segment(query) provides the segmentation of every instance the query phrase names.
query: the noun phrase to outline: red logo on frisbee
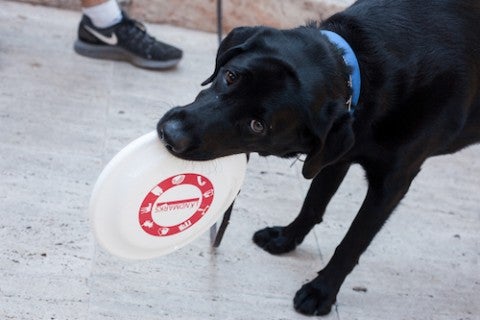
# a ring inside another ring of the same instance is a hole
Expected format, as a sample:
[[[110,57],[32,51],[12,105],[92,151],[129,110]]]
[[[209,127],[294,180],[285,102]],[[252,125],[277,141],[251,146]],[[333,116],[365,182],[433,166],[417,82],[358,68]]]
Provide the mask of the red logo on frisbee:
[[[154,236],[170,236],[182,232],[197,223],[207,212],[214,198],[214,189],[212,184],[209,179],[199,174],[186,173],[170,177],[157,184],[145,197],[139,209],[139,223],[143,230],[147,233]]]

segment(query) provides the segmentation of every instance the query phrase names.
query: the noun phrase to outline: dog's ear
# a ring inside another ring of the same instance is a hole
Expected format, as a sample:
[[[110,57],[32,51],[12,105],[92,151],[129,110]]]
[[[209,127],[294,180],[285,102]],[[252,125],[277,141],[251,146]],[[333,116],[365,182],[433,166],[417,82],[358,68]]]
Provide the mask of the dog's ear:
[[[215,78],[221,66],[222,66],[231,59],[235,56],[247,50],[252,47],[254,41],[249,41],[253,35],[257,34],[262,27],[238,27],[233,29],[221,43],[218,50],[216,58],[215,69],[212,75],[201,84],[203,86],[208,84],[212,82]]]
[[[314,133],[318,140],[317,144],[307,156],[303,166],[302,173],[306,179],[314,178],[323,168],[337,161],[353,147],[355,140],[352,126],[353,118],[351,114],[347,111],[343,104],[340,110],[338,105],[331,105],[323,109],[323,110],[313,125],[315,126]]]

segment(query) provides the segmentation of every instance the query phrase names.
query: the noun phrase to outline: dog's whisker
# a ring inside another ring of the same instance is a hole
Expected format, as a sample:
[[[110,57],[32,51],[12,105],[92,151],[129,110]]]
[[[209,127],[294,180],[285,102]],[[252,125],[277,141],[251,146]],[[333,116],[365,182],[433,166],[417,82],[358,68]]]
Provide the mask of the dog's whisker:
[[[297,161],[304,163],[305,161],[305,159],[301,158],[301,155],[297,155],[293,161],[290,165],[290,169],[291,168],[295,165]]]

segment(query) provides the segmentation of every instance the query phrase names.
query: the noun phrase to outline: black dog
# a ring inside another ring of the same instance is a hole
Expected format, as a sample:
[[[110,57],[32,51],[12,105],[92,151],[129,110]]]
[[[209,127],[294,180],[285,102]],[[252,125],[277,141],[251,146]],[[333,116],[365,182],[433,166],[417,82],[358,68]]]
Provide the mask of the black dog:
[[[450,153],[480,141],[480,0],[362,0],[318,25],[314,24],[290,30],[280,30],[264,27],[244,27],[233,30],[221,44],[218,52],[214,74],[203,83],[212,85],[201,92],[193,103],[170,110],[158,123],[158,134],[172,154],[184,159],[203,160],[239,153],[257,152],[261,155],[288,157],[307,154],[302,173],[307,178],[314,178],[298,217],[287,226],[268,228],[258,231],[253,238],[255,243],[270,253],[278,254],[294,250],[316,223],[320,223],[328,202],[339,186],[352,163],[359,163],[365,170],[369,185],[365,200],[345,237],[324,269],[319,272],[318,276],[299,290],[294,299],[295,309],[304,314],[328,314],[346,275],[350,273],[369,244],[406,193],[427,157]]]

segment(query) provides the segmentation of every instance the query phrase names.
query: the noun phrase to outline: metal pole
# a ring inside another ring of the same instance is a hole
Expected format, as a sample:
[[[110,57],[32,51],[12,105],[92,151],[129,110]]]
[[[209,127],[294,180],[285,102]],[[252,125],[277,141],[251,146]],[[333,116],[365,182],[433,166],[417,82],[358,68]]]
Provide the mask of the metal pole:
[[[218,43],[220,46],[220,44],[222,40],[222,33],[223,29],[222,16],[222,0],[217,0],[217,9],[216,7],[217,13],[217,29]]]

